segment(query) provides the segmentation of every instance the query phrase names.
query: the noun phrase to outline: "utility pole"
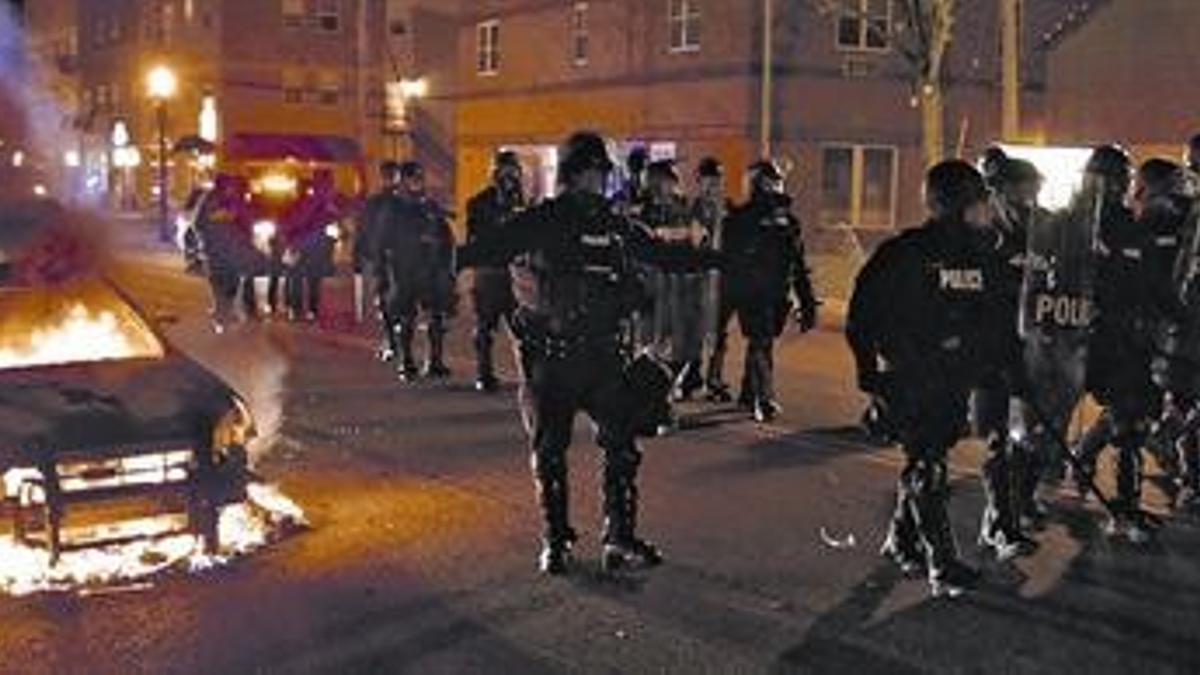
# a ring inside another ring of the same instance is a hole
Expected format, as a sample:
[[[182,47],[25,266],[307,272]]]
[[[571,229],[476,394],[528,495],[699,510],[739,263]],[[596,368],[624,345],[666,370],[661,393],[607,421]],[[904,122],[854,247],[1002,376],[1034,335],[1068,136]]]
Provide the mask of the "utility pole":
[[[773,89],[773,0],[763,0],[763,27],[762,40],[763,44],[761,86],[760,150],[761,158],[770,158],[772,150],[772,141],[773,121],[772,117]]]
[[[1002,136],[1005,141],[1012,142],[1019,140],[1021,133],[1020,114],[1021,66],[1021,36],[1022,0],[999,0],[999,11],[1002,35]]]

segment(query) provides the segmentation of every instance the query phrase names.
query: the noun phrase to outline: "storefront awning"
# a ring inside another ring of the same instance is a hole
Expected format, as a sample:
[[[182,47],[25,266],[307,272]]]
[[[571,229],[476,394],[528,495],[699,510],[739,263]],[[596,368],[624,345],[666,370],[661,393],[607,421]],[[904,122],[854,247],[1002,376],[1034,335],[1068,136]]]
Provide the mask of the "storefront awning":
[[[358,163],[363,161],[362,149],[357,142],[349,138],[337,136],[270,134],[234,134],[226,144],[225,151],[225,159],[237,161],[274,160],[293,159],[297,161],[331,163]]]

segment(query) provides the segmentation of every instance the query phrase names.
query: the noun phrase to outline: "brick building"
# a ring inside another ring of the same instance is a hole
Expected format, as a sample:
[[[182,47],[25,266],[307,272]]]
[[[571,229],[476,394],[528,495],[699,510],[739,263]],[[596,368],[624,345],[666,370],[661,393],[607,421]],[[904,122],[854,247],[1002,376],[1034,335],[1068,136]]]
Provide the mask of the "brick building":
[[[1200,64],[1200,42],[1195,39],[1196,26],[1200,26],[1200,3],[1193,0],[1110,0],[1092,3],[1087,18],[1048,55],[1048,138],[1062,144],[1090,144],[1117,140],[1132,147],[1140,157],[1160,155],[1178,159],[1185,139],[1200,130],[1200,90],[1196,86],[1196,74]]]
[[[94,181],[119,192],[131,185],[143,196],[153,181],[149,168],[157,159],[157,122],[154,105],[146,94],[146,74],[156,65],[166,65],[178,76],[179,91],[167,104],[167,133],[171,141],[200,134],[202,109],[215,116],[218,147],[226,148],[230,140],[247,133],[339,137],[358,145],[365,167],[386,156],[415,155],[430,163],[435,183],[450,184],[449,140],[453,121],[446,103],[424,102],[418,113],[401,116],[388,92],[402,79],[424,76],[437,83],[452,74],[454,57],[438,47],[455,34],[455,24],[439,10],[446,4],[435,0],[91,0],[39,0],[26,7],[27,24],[38,45],[69,45],[65,59],[42,47],[46,69],[70,76],[74,91],[64,96],[63,107],[75,121],[79,137],[69,142],[84,147],[83,160]],[[141,166],[133,170],[113,167],[114,133],[119,125],[127,130],[131,145],[140,151]],[[172,153],[172,184],[177,194],[189,184],[194,158]]]
[[[531,160],[543,190],[550,190],[555,146],[572,128],[594,126],[626,144],[646,144],[654,155],[678,157],[687,173],[706,154],[716,154],[731,168],[735,191],[743,168],[759,154],[763,50],[763,3],[725,0],[474,0],[462,3],[457,97],[458,197],[460,203],[485,177],[489,155],[499,146],[517,147]],[[907,67],[892,43],[897,11],[888,0],[844,0],[832,2],[775,2],[772,115],[774,152],[796,168],[790,180],[806,222],[836,231],[850,225],[859,234],[885,231],[920,218],[919,184],[922,173],[920,126]],[[946,117],[948,151],[971,155],[999,135],[1000,122],[1000,45],[995,0],[962,0],[949,60]],[[1053,44],[1072,1],[1028,0],[1024,25],[1024,81],[1028,128],[1040,128],[1042,47]]]

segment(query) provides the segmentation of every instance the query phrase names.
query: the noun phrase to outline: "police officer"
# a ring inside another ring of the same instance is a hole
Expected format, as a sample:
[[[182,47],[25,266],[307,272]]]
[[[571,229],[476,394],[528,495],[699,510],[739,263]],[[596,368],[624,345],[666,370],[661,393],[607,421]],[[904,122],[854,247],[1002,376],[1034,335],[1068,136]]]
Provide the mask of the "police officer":
[[[647,347],[667,363],[675,379],[673,399],[687,400],[704,384],[700,372],[704,333],[704,287],[708,271],[698,266],[694,269],[655,270],[650,273],[654,309],[646,316]],[[673,160],[658,160],[648,165],[646,189],[641,211],[641,222],[648,227],[657,240],[686,248],[700,248],[704,233],[698,221],[692,218],[687,202],[679,192],[680,179]]]
[[[741,405],[752,410],[756,421],[765,422],[774,419],[781,409],[775,400],[773,381],[773,343],[781,334],[793,306],[788,294],[795,296],[797,319],[801,330],[806,332],[816,327],[818,302],[815,297],[805,257],[799,221],[792,212],[792,200],[784,191],[784,174],[772,160],[763,160],[749,167],[750,196],[747,202],[732,211],[725,226],[723,248],[728,258],[725,274],[728,278],[726,289],[747,343],[744,372],[739,400]]]
[[[1084,187],[1073,209],[1088,210],[1098,195],[1101,202],[1096,291],[1097,313],[1088,347],[1087,384],[1090,393],[1104,408],[1105,417],[1097,424],[1111,424],[1108,441],[1117,448],[1117,496],[1113,503],[1116,512],[1106,528],[1109,534],[1138,544],[1147,542],[1151,536],[1150,523],[1141,509],[1142,452],[1152,418],[1157,416],[1161,400],[1151,379],[1151,329],[1154,318],[1150,236],[1124,203],[1131,184],[1131,164],[1128,154],[1117,145],[1097,147],[1086,166]],[[1095,463],[1095,456],[1104,446],[1100,444],[1082,445],[1079,466],[1086,473]]]
[[[1007,338],[1011,331],[1000,279],[1004,273],[991,249],[991,240],[986,233],[991,219],[982,175],[964,161],[952,160],[934,166],[926,175],[925,190],[930,217],[924,226],[907,231],[879,246],[858,276],[848,312],[846,334],[856,362],[859,388],[882,402],[897,425],[906,460],[899,483],[897,505],[882,552],[909,574],[927,570],[933,595],[959,595],[976,581],[979,573],[960,561],[947,511],[948,485],[946,454],[962,435],[968,393],[978,373],[991,371],[1011,356]]]
[[[473,295],[476,317],[474,343],[477,367],[476,389],[482,392],[496,392],[499,383],[493,369],[493,347],[495,334],[503,321],[511,327],[511,315],[516,305],[512,293],[512,279],[507,267],[508,260],[503,257],[502,242],[506,235],[505,229],[510,220],[525,208],[522,167],[516,154],[511,151],[501,151],[494,157],[491,185],[473,197],[467,204],[466,244],[480,253],[475,267]]]
[[[592,132],[577,132],[567,140],[560,154],[559,176],[563,189],[560,195],[531,209],[512,221],[503,242],[504,258],[519,261],[514,267],[514,291],[518,304],[513,325],[519,341],[522,372],[522,409],[531,435],[534,476],[545,525],[540,567],[544,573],[562,574],[566,569],[575,535],[569,524],[566,456],[576,414],[585,410],[597,425],[597,443],[604,452],[603,489],[605,519],[602,564],[607,571],[631,565],[656,565],[663,559],[656,548],[636,535],[638,503],[637,477],[641,454],[634,436],[646,432],[642,400],[632,382],[643,378],[630,375],[621,339],[622,325],[635,305],[634,260],[665,265],[691,263],[694,253],[657,242],[637,223],[616,214],[603,192],[613,167],[604,139]],[[467,264],[472,264],[480,251],[466,246],[459,256]],[[664,402],[668,391],[658,392]]]
[[[451,373],[444,361],[444,340],[448,315],[454,305],[453,272],[453,255],[454,239],[449,224],[452,215],[426,194],[424,168],[416,161],[405,161],[399,168],[401,188],[396,204],[396,224],[382,239],[382,253],[389,267],[388,298],[389,312],[394,321],[399,352],[398,374],[403,381],[413,381],[418,373],[412,349],[419,313],[424,310],[427,324],[428,352],[424,375],[431,378],[446,378]]]
[[[723,376],[728,336],[728,326],[733,314],[733,308],[724,287],[727,276],[715,271],[710,273],[705,303],[709,318],[707,324],[712,340],[712,346],[705,373],[704,384],[706,398],[712,402],[728,402],[733,400]],[[725,193],[724,168],[720,161],[713,157],[705,157],[699,163],[696,172],[697,194],[692,203],[692,217],[702,228],[704,235],[704,245],[712,251],[724,251],[724,229],[726,217],[734,209]]]
[[[379,165],[380,189],[367,200],[363,212],[360,230],[355,234],[354,255],[356,270],[372,283],[372,295],[381,320],[383,334],[377,354],[381,361],[388,362],[393,360],[399,350],[395,331],[396,321],[386,300],[389,292],[388,262],[383,259],[383,242],[389,231],[397,225],[395,221],[396,205],[400,189],[400,164],[393,160],[386,160]]]
[[[244,186],[238,177],[222,174],[215,178],[213,191],[206,197],[197,217],[197,236],[206,257],[208,279],[213,302],[212,317],[214,332],[222,334],[233,317],[233,304],[239,290],[241,274],[245,266],[245,260],[252,245],[249,240],[250,214],[246,207]]]
[[[1024,273],[1029,229],[1048,216],[1036,203],[1043,179],[1034,165],[1026,160],[1005,157],[991,167],[992,175],[988,184],[991,191],[992,225],[987,231],[991,252],[996,258],[998,292],[1003,303],[1004,322],[997,324],[1008,332],[1007,340],[1013,352],[1010,361],[993,364],[973,393],[971,409],[976,435],[985,439],[989,453],[981,469],[986,502],[978,541],[992,550],[1001,561],[1032,552],[1036,545],[1021,529],[1020,516],[1026,467],[1032,464],[1031,449],[1024,444],[1010,442],[1010,400],[1017,392],[1019,338],[1016,333]]]

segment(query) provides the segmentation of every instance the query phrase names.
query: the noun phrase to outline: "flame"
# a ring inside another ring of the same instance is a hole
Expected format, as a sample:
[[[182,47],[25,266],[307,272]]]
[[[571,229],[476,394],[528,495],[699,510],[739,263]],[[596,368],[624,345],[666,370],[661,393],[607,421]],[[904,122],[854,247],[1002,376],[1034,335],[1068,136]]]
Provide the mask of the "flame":
[[[214,555],[205,554],[200,538],[190,534],[160,535],[179,528],[179,516],[163,516],[111,524],[95,528],[93,534],[115,540],[139,539],[126,543],[64,552],[58,564],[51,566],[47,550],[22,545],[11,537],[0,537],[0,592],[16,596],[55,591],[75,591],[82,595],[152,588],[154,576],[173,570],[181,570],[194,573],[229,564],[235,559],[252,553],[307,525],[302,509],[274,486],[252,482],[248,487],[249,501],[224,507],[220,513],[219,534],[222,550]]]
[[[35,327],[23,336],[19,334],[0,343],[0,369],[50,365],[55,364],[138,358],[156,358],[164,356],[162,348],[149,332],[140,335],[129,329],[129,324],[120,320],[117,311],[102,310],[93,312],[80,302],[71,306],[60,321],[47,326]]]

